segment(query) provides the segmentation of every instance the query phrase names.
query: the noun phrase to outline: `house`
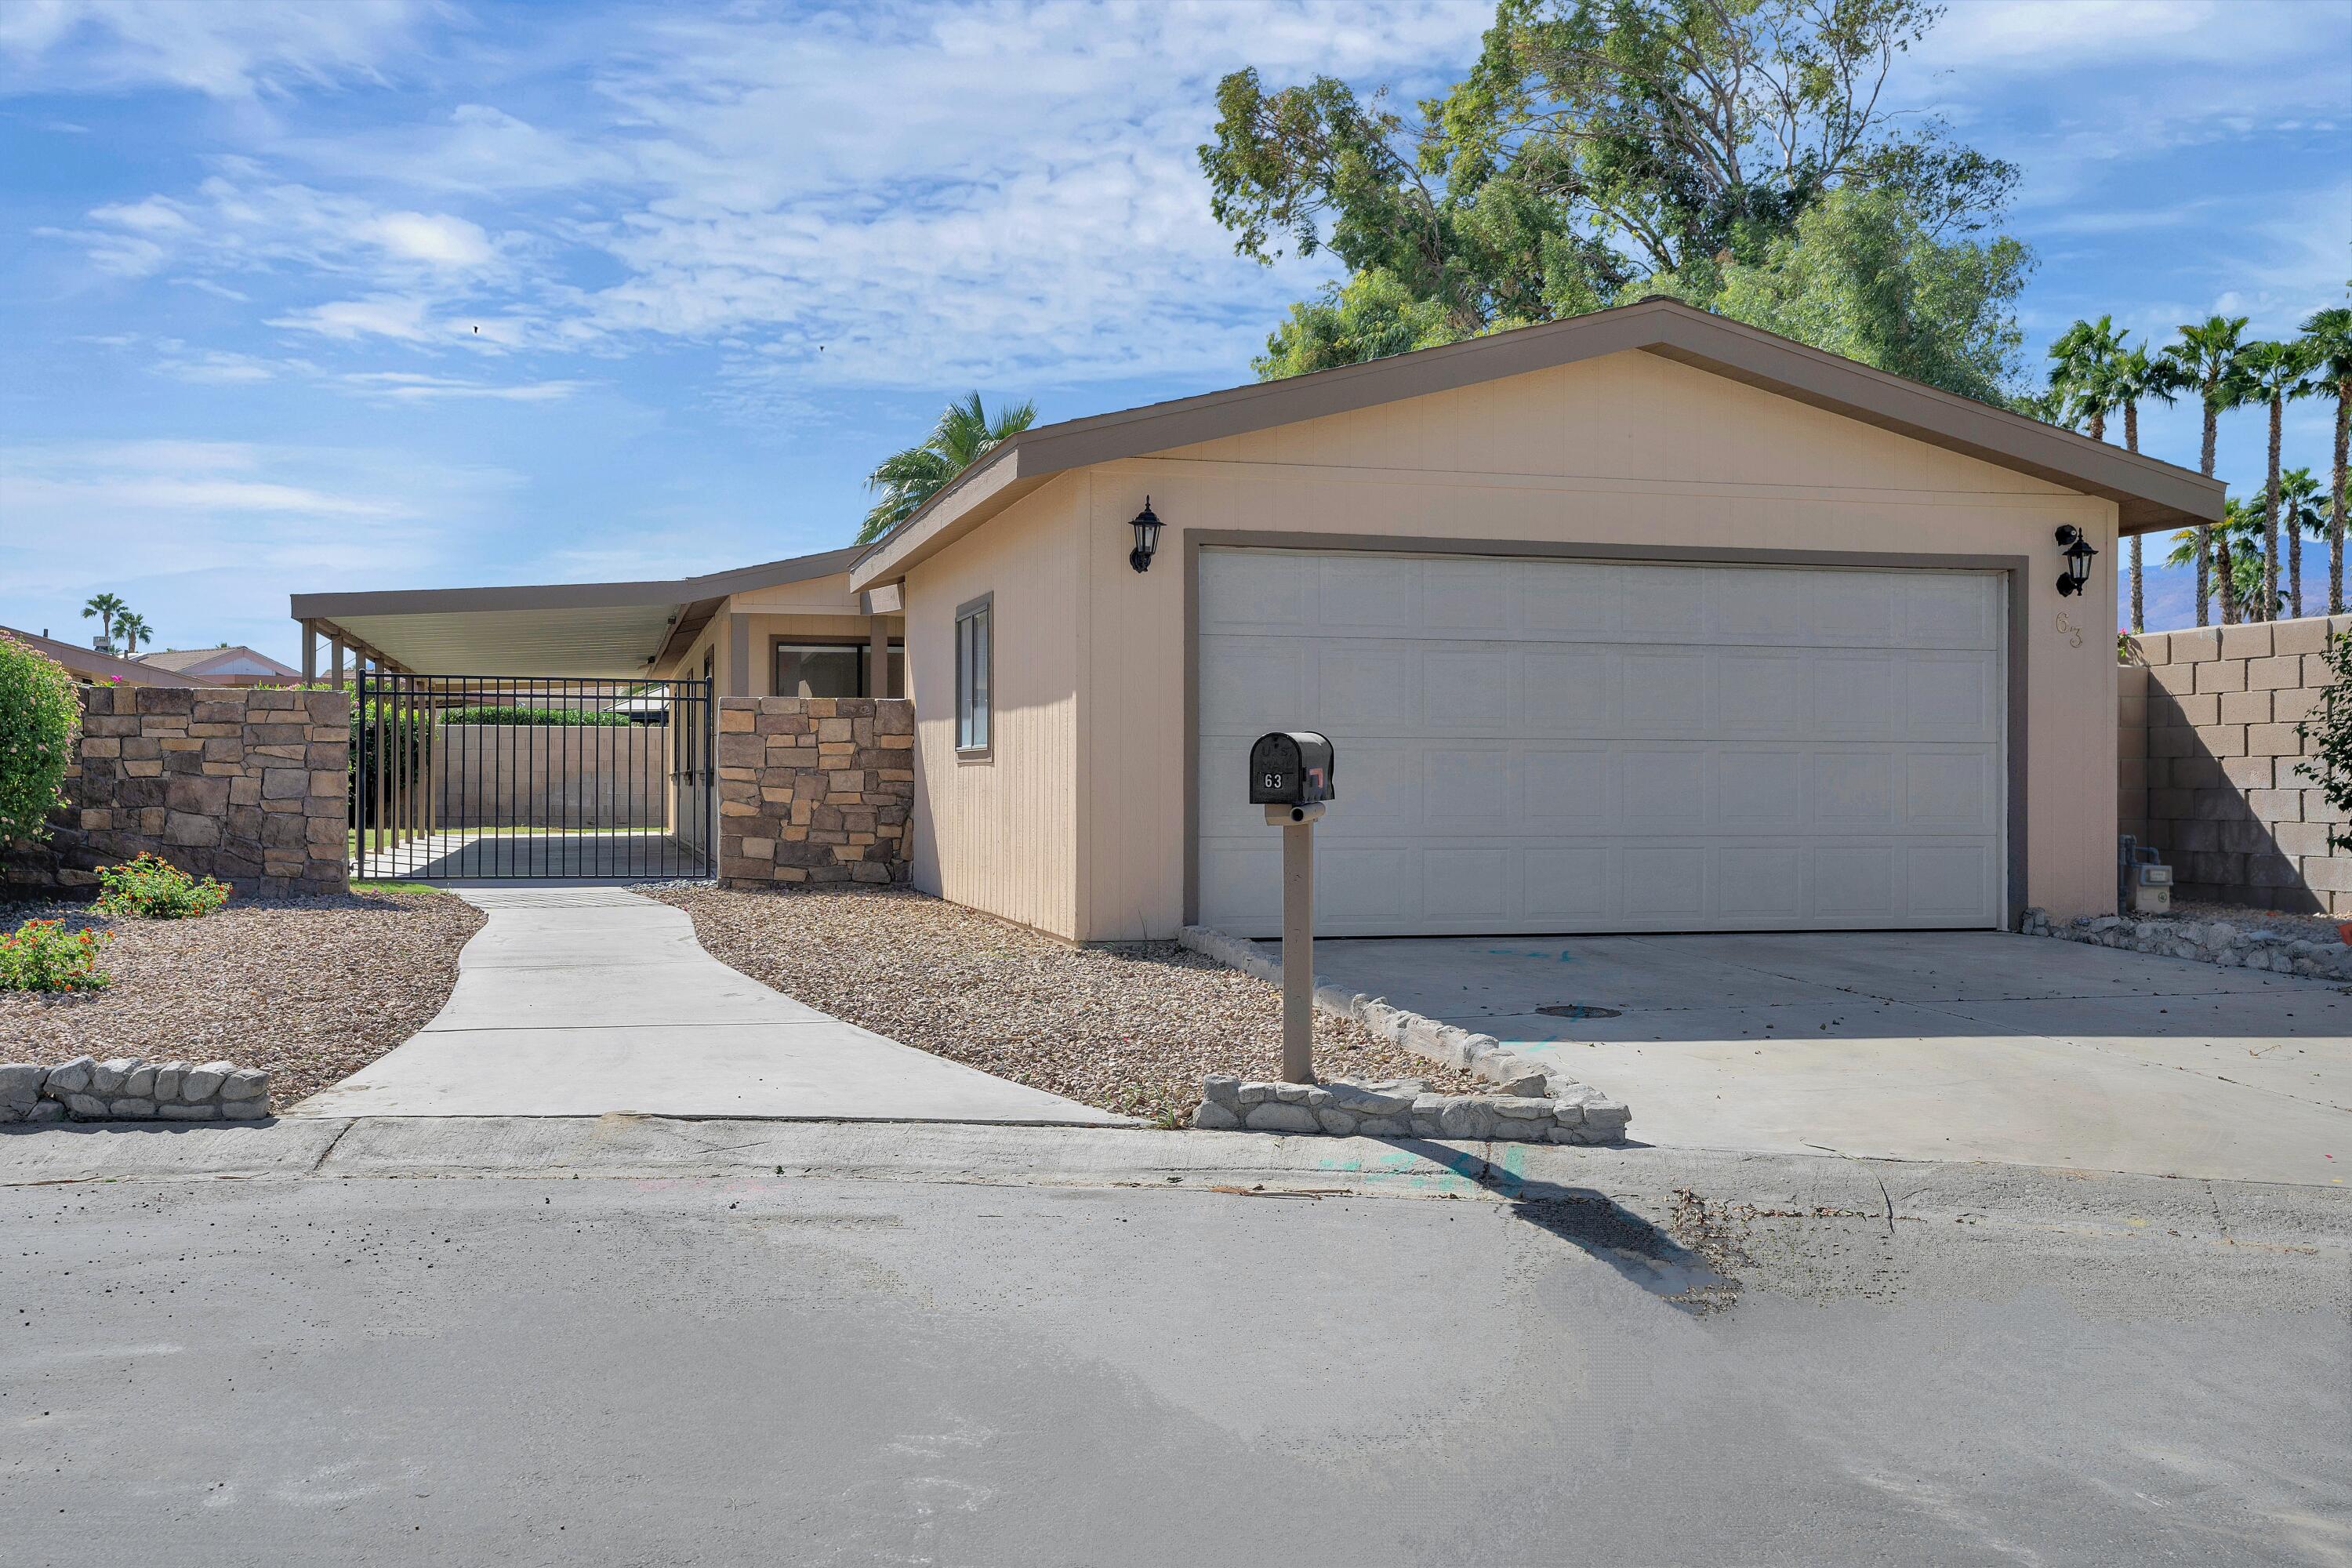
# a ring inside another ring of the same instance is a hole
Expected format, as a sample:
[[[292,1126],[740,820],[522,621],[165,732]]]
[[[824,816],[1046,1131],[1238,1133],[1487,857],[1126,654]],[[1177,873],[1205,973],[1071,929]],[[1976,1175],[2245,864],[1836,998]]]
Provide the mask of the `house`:
[[[299,671],[244,645],[222,645],[214,648],[185,650],[156,650],[133,656],[142,665],[185,675],[199,686],[246,688],[283,685],[301,679]]]
[[[63,666],[76,680],[83,683],[184,688],[205,684],[165,668],[152,668],[134,659],[98,651],[87,647],[14,628],[0,626],[0,634],[11,636]]]
[[[998,447],[890,535],[870,547],[672,583],[298,597],[294,614],[367,655],[421,668],[711,675],[722,693],[906,691],[917,722],[912,879],[920,888],[1077,941],[1157,938],[1195,920],[1252,935],[1276,929],[1279,837],[1245,802],[1245,749],[1265,730],[1322,730],[1336,742],[1338,798],[1319,832],[1319,930],[1331,934],[2009,927],[2028,903],[2066,915],[2113,907],[2116,819],[2116,571],[2122,537],[2220,519],[2220,482],[1661,300],[1390,359],[1029,430]],[[2062,530],[2095,551],[2076,591]]]

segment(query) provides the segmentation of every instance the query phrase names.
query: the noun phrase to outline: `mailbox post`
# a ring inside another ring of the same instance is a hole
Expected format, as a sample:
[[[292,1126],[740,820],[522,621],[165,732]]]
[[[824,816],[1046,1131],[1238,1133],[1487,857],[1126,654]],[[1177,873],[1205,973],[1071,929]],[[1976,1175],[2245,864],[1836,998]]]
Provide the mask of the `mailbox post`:
[[[1282,1078],[1289,1083],[1315,1082],[1312,1061],[1315,975],[1313,950],[1313,828],[1333,795],[1334,753],[1329,740],[1318,732],[1266,733],[1251,749],[1250,801],[1264,805],[1266,823],[1283,831],[1283,915],[1282,936],[1283,1013]]]

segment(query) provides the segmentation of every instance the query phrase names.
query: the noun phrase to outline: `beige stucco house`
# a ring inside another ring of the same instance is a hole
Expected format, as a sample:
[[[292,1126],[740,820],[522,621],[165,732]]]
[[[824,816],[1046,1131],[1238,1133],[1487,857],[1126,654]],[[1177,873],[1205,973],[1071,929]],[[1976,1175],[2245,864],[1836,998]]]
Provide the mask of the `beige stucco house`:
[[[1320,729],[1336,742],[1338,797],[1319,831],[1320,929],[1328,934],[2000,927],[2031,902],[2067,915],[2112,907],[2116,818],[2116,565],[2122,536],[2219,520],[2219,482],[1666,301],[1654,301],[1391,359],[1030,430],[1003,444],[877,545],[677,582],[298,597],[296,618],[362,655],[415,669],[711,677],[722,694],[911,695],[918,724],[912,879],[923,889],[1080,942],[1160,937],[1194,920],[1255,935],[1276,929],[1278,837],[1245,802],[1245,748],[1264,730]],[[2081,593],[2061,594],[2067,524],[2097,552]],[[1132,563],[1146,501],[1161,526],[1146,570]]]

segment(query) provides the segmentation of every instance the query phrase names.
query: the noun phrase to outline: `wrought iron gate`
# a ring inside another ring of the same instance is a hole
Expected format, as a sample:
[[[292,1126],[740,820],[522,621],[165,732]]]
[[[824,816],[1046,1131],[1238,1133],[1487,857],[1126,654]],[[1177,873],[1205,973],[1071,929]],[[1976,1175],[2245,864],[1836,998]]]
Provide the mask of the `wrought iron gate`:
[[[426,880],[700,878],[714,874],[715,715],[709,679],[646,680],[419,675],[370,672],[359,675],[352,712],[351,864],[353,878]]]

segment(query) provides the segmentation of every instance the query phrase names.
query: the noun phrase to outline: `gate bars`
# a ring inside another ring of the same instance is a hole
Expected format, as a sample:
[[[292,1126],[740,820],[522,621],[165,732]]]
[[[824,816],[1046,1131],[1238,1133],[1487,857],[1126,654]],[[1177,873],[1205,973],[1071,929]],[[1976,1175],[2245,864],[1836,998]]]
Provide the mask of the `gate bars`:
[[[531,677],[434,676],[362,670],[352,710],[350,866],[354,879],[429,880],[705,878],[715,873],[715,713],[709,679],[634,680]]]

